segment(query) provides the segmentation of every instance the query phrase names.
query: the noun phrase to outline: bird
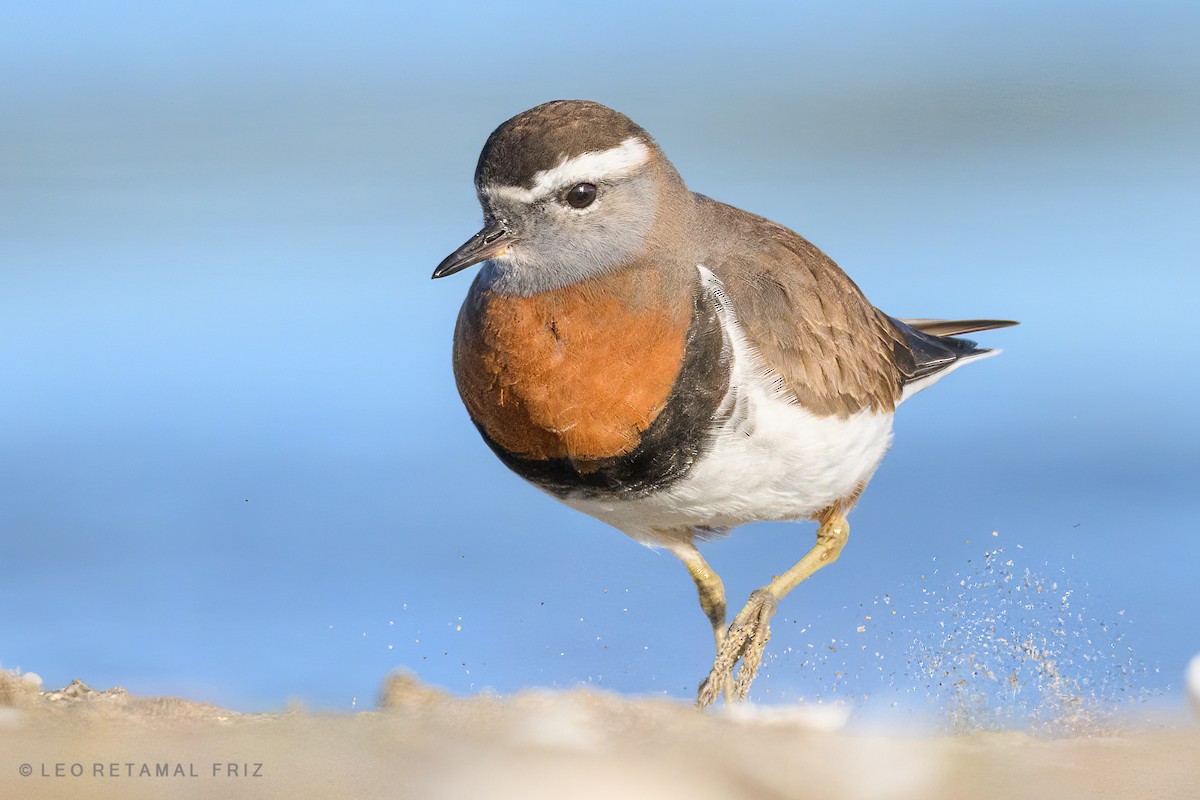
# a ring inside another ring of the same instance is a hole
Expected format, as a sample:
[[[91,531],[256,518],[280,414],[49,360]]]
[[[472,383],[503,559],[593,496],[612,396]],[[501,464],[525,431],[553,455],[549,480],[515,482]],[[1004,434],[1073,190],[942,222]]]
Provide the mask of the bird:
[[[697,705],[745,700],[759,669],[778,603],[806,578],[837,560],[849,536],[847,517],[890,446],[894,413],[901,403],[965,364],[998,354],[960,335],[1018,324],[1009,320],[896,319],[875,308],[846,273],[807,239],[775,222],[691,191],[653,137],[628,117],[598,102],[560,99],[533,107],[500,124],[485,141],[473,176],[484,227],[438,264],[431,277],[442,278],[480,264],[454,325],[452,364],[458,391],[473,424],[500,461],[532,485],[646,545],[671,552],[688,570],[717,648],[711,669],[698,686]],[[816,540],[796,563],[754,592],[729,624],[724,585],[697,546],[750,521],[816,521]]]

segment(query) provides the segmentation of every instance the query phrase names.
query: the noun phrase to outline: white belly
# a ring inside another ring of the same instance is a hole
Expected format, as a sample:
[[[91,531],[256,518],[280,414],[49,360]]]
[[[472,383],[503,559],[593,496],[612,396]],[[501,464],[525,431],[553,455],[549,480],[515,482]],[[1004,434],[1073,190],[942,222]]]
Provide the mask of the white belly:
[[[697,528],[727,528],[751,521],[806,519],[856,491],[870,479],[891,442],[893,413],[861,412],[849,418],[817,417],[791,401],[748,344],[717,278],[701,267],[701,275],[718,304],[721,320],[732,346],[734,360],[730,390],[719,412],[726,419],[709,448],[685,477],[665,489],[645,497],[626,499],[563,498],[568,505],[614,526],[646,544],[667,544]]]
[[[815,417],[796,405],[788,405],[776,398],[750,395],[751,414],[739,422],[732,420],[717,433],[712,447],[682,480],[650,496],[628,499],[565,498],[566,504],[617,527],[636,539],[651,544],[678,539],[680,533],[697,527],[728,528],[751,521],[807,519],[839,500],[851,496],[868,481],[891,443],[892,414],[862,413],[848,419]]]

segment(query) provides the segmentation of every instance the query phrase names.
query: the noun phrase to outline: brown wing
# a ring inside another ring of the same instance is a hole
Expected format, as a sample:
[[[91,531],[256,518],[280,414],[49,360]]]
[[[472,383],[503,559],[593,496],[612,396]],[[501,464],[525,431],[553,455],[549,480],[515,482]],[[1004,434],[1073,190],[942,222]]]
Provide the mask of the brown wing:
[[[703,197],[703,208],[711,217],[713,236],[722,240],[706,255],[712,263],[704,263],[722,280],[744,330],[767,366],[776,372],[797,401],[816,414],[846,417],[864,409],[892,412],[901,397],[903,376],[895,361],[895,350],[907,347],[903,335],[886,315],[874,308],[841,269],[810,242],[778,224]]]

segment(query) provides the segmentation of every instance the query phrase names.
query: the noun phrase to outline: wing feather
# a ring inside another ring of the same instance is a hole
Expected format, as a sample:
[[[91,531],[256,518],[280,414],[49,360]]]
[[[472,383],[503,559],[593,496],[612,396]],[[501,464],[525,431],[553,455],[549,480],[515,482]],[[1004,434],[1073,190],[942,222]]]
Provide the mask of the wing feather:
[[[767,367],[777,374],[796,401],[817,415],[846,417],[863,410],[892,411],[904,397],[934,376],[992,352],[953,335],[1016,325],[1008,320],[896,320],[873,307],[855,284],[832,260],[800,235],[769,220],[699,196],[716,242],[703,256],[704,263],[722,281],[747,337]]]

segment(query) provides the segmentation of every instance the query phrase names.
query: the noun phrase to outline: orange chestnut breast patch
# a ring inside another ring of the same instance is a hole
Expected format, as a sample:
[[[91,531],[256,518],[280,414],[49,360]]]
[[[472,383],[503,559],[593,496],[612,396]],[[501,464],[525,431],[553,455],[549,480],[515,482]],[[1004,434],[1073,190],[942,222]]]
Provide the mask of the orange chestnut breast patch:
[[[586,462],[623,455],[637,448],[641,435],[663,409],[682,365],[689,318],[687,308],[633,307],[612,294],[575,286],[528,297],[489,295],[469,297],[460,315],[455,340],[455,371],[460,393],[470,414],[492,440],[510,452],[528,459],[566,458]]]

